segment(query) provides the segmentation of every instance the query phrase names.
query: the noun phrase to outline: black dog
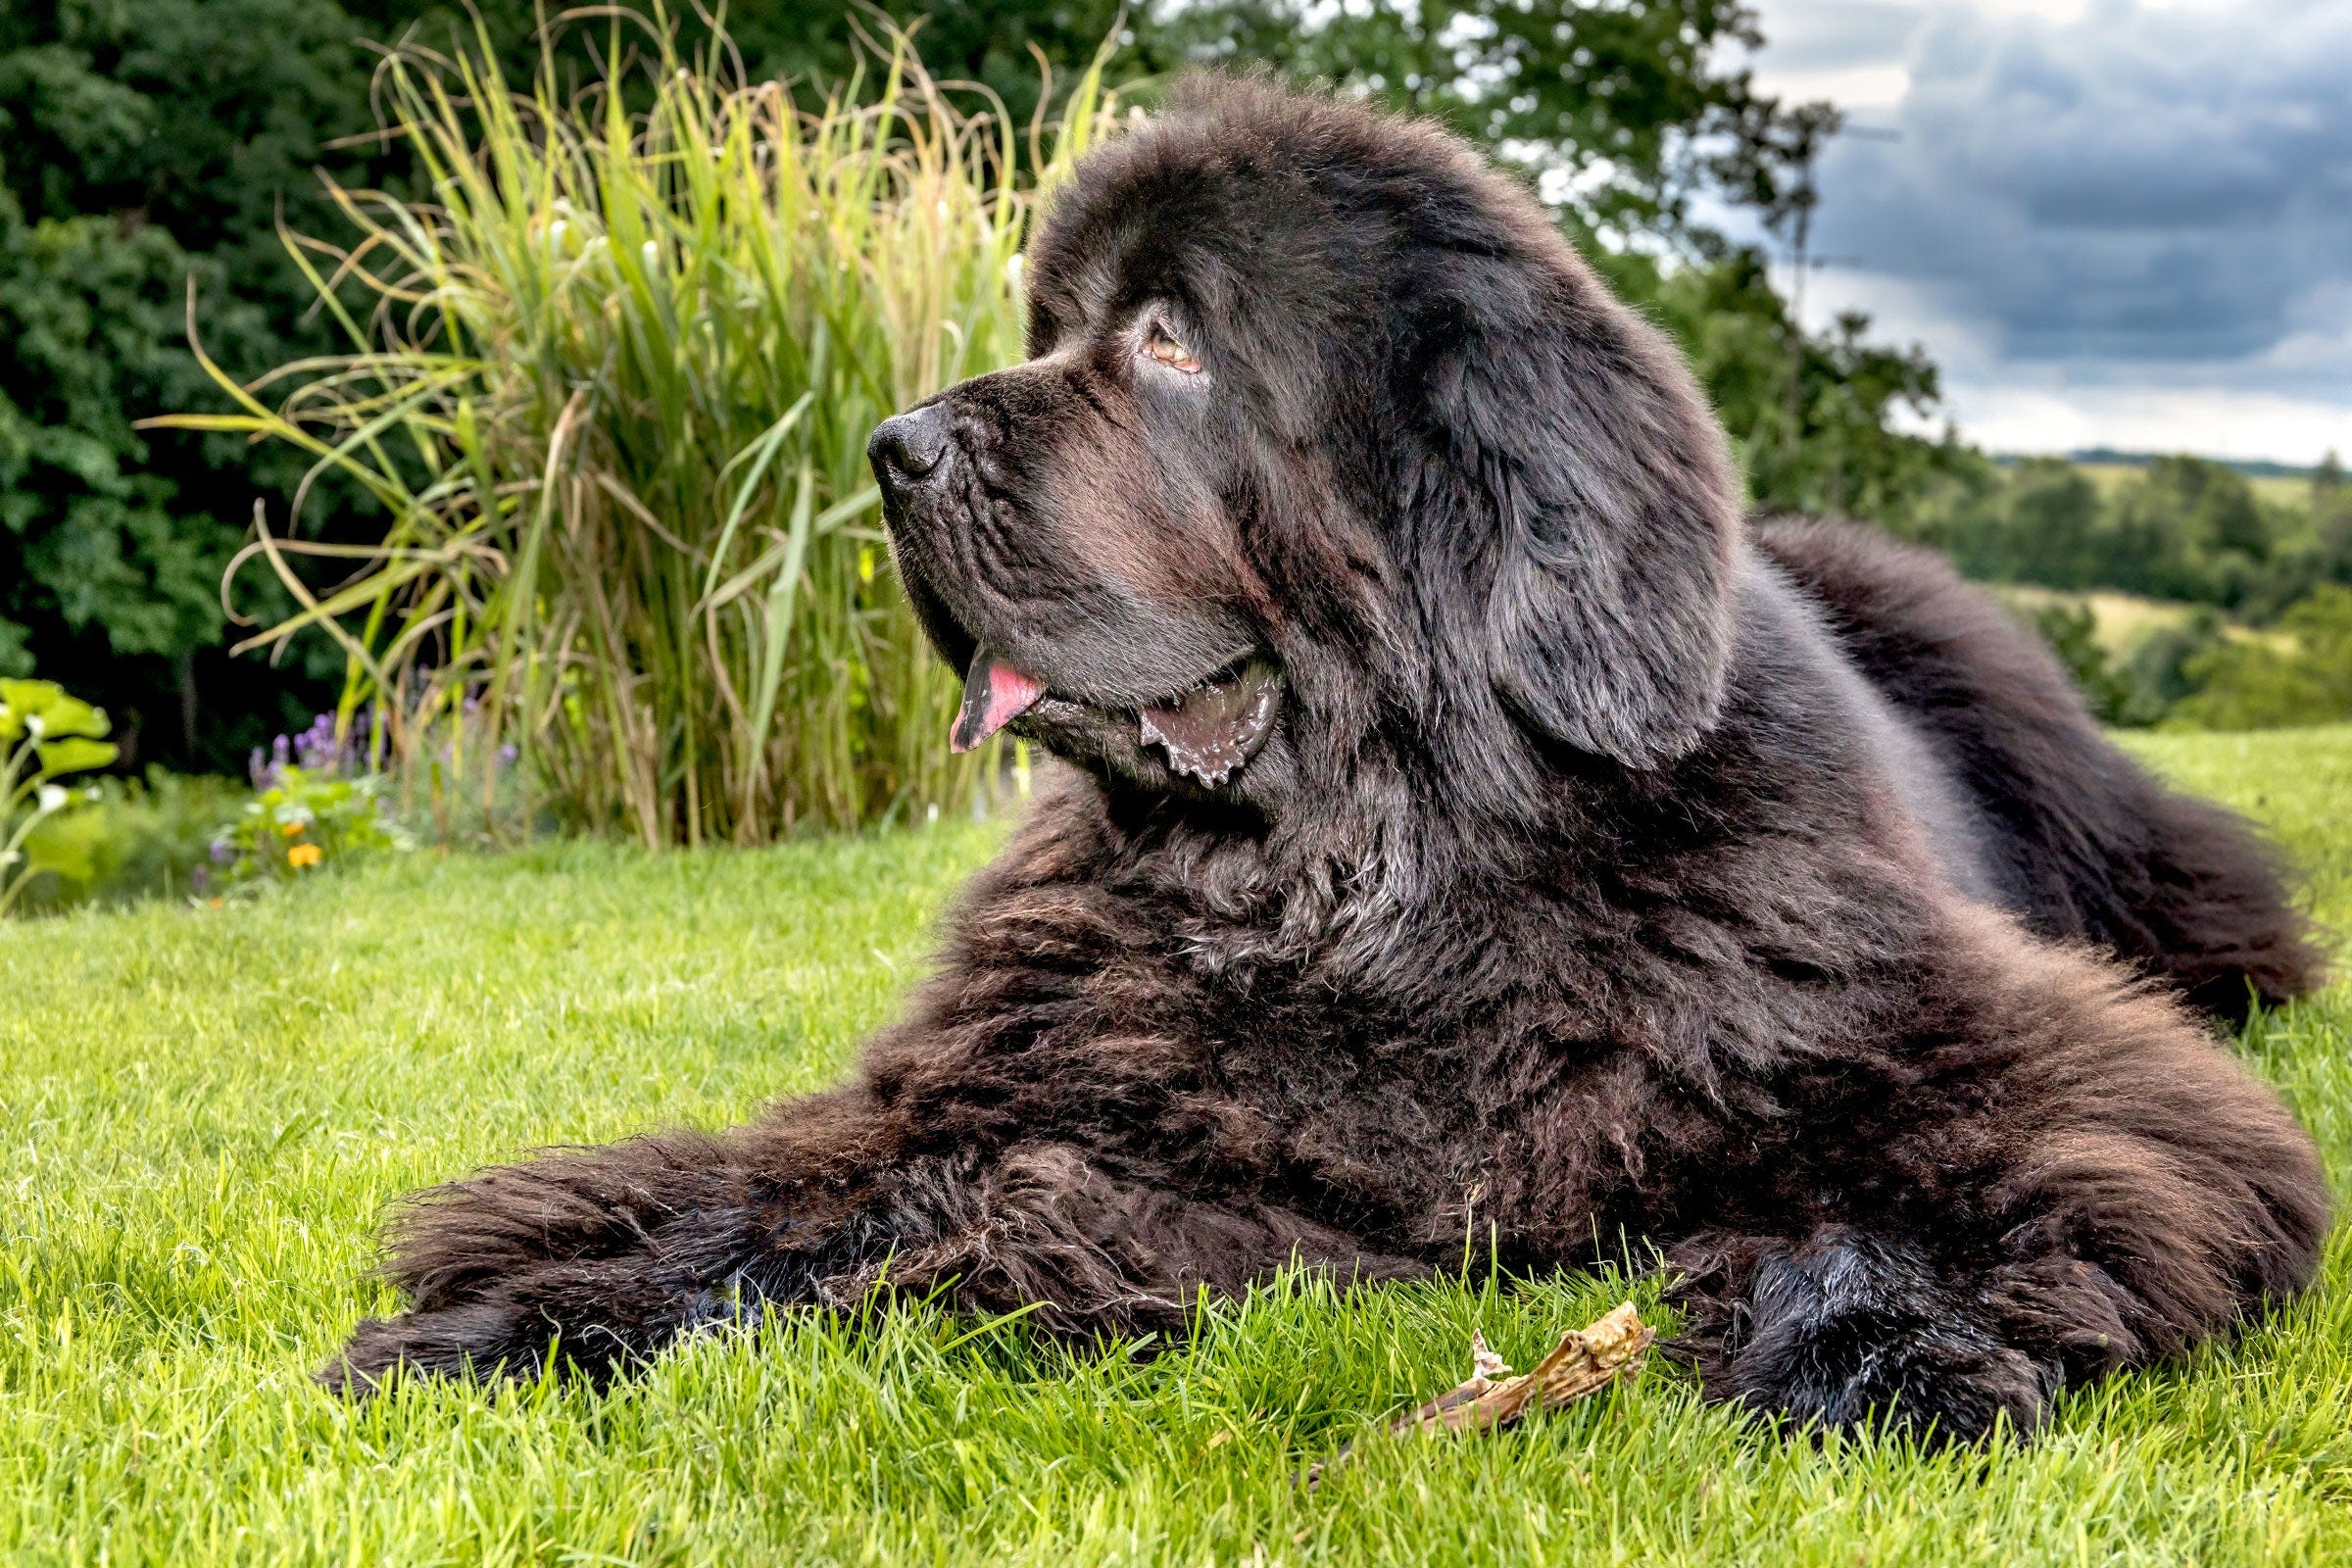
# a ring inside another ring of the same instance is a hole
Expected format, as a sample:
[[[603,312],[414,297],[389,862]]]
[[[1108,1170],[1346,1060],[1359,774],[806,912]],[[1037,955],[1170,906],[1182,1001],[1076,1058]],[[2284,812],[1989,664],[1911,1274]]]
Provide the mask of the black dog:
[[[1723,440],[1670,347],[1606,293],[1528,197],[1440,131],[1262,85],[1223,83],[1092,157],[1031,251],[1032,361],[961,385],[880,427],[872,442],[906,592],[967,689],[958,746],[1008,725],[1077,765],[966,896],[936,976],[847,1085],[719,1138],[669,1133],[493,1170],[430,1194],[395,1226],[390,1266],[411,1310],[361,1327],[329,1380],[367,1384],[389,1368],[529,1372],[554,1353],[597,1376],[762,1303],[855,1303],[879,1281],[995,1310],[1025,1302],[1061,1335],[1181,1330],[1200,1288],[1233,1293],[1294,1262],[1363,1280],[1429,1274],[1492,1227],[1511,1267],[1571,1267],[1633,1236],[1666,1249],[1707,1395],[1835,1425],[1879,1410],[1947,1438],[2034,1424],[2059,1386],[2175,1352],[2311,1280],[2328,1208],[2313,1146],[2167,991],[2220,1015],[2309,989],[2318,965],[2257,842],[2226,812],[2166,793],[2102,739],[2040,648],[1931,559],[1830,526],[1740,527]]]

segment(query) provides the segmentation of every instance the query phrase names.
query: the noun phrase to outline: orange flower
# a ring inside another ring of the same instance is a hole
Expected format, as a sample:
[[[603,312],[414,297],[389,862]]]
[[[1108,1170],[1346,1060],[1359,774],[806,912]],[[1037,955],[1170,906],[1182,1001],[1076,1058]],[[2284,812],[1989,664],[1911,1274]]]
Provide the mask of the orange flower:
[[[306,843],[292,847],[287,856],[289,865],[297,869],[317,865],[322,858],[322,851],[318,845]]]
[[[307,824],[301,821],[289,821],[280,827],[281,834],[286,837],[292,837],[301,833]]]

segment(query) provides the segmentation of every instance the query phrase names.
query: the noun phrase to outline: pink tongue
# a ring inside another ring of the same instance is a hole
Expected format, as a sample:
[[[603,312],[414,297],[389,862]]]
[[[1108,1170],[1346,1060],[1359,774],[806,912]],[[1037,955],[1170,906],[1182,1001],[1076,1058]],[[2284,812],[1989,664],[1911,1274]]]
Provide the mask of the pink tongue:
[[[975,651],[966,678],[962,705],[951,732],[951,748],[957,753],[969,753],[1041,699],[1045,693],[1041,684],[981,648]]]

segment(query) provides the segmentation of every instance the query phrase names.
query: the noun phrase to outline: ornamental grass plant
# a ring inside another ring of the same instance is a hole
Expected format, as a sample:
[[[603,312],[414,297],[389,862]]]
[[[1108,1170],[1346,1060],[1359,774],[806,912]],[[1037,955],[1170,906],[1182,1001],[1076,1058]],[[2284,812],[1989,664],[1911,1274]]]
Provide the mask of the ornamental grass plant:
[[[242,564],[267,563],[300,607],[245,645],[274,647],[313,626],[326,629],[350,657],[342,722],[354,734],[371,708],[386,766],[408,794],[488,774],[461,753],[514,748],[537,811],[573,828],[662,845],[763,842],[807,828],[843,828],[974,808],[1004,775],[994,749],[957,759],[942,744],[959,694],[923,642],[890,568],[863,447],[875,421],[943,386],[1019,358],[1019,256],[1034,204],[1110,122],[1098,69],[1079,78],[1055,122],[1016,127],[985,93],[929,77],[905,34],[882,27],[861,74],[817,97],[807,84],[744,81],[723,36],[688,60],[667,15],[597,11],[587,52],[548,37],[529,88],[513,88],[486,53],[450,58],[407,45],[386,54],[377,87],[386,131],[413,149],[416,194],[335,189],[351,237],[285,236],[354,348],[240,385],[205,361],[239,412],[161,421],[294,443],[315,460],[288,520],[262,515]],[[355,484],[382,509],[381,539],[359,547],[320,542],[314,514]],[[596,61],[585,87],[559,90],[558,55]]]

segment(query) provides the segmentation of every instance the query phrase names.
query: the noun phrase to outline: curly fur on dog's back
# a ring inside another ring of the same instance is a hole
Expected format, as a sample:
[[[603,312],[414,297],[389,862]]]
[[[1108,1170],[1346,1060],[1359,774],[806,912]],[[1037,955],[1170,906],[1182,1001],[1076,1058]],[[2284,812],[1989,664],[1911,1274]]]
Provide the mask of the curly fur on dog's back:
[[[1289,1264],[1379,1281],[1457,1264],[1469,1226],[1529,1271],[1590,1262],[1602,1238],[1646,1237],[1667,1252],[1706,1394],[1799,1419],[1851,1424],[1879,1411],[1946,1437],[2034,1425],[2062,1384],[2171,1354],[2309,1282],[2328,1208],[2311,1143],[2166,989],[2222,1011],[2312,983],[2311,954],[2259,847],[2231,818],[2162,791],[2109,748],[2022,631],[1928,562],[1839,530],[1740,526],[1721,437],[1671,346],[1604,290],[1525,194],[1437,130],[1260,84],[1211,85],[1086,162],[1031,250],[1032,358],[886,421],[873,445],[903,581],[933,641],[969,683],[960,736],[1005,724],[1073,762],[948,922],[940,967],[843,1087],[716,1137],[668,1134],[491,1170],[429,1194],[395,1225],[390,1268],[410,1310],[361,1328],[329,1377],[366,1386],[388,1369],[528,1371],[551,1351],[598,1376],[762,1303],[849,1304],[882,1281],[988,1309],[1024,1305],[1052,1333],[1181,1332],[1197,1290],[1238,1291]]]

